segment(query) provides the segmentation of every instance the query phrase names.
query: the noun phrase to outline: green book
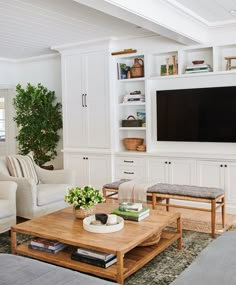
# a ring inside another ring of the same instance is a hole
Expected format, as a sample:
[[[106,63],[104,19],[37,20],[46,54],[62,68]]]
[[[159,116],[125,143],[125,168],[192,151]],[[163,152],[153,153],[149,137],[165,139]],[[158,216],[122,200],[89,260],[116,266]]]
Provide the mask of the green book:
[[[123,211],[119,210],[119,208],[112,210],[112,214],[114,214],[118,215],[122,217],[129,217],[138,218],[144,216],[142,215],[146,216],[150,211],[150,209],[148,208],[144,208],[139,211],[136,212],[132,211]]]

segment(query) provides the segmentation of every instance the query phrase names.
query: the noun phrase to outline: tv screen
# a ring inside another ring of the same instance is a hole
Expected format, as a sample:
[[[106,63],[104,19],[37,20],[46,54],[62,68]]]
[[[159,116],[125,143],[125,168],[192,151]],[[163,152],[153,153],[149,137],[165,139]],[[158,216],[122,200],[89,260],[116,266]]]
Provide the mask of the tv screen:
[[[195,142],[236,142],[236,87],[215,87],[213,88],[205,88],[173,90],[164,90],[156,92],[157,100],[157,141],[172,141]]]

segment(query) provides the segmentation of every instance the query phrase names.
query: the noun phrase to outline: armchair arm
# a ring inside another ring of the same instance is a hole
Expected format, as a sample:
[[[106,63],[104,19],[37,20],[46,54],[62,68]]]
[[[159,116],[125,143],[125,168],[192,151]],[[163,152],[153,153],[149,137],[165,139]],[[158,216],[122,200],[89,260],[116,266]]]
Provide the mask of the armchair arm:
[[[24,208],[24,207],[31,208],[37,205],[37,192],[36,185],[32,179],[15,177],[10,176],[0,173],[0,181],[12,181],[16,183],[17,185],[17,190],[16,194],[17,200],[17,207]]]
[[[16,195],[17,185],[15,182],[11,181],[0,181],[0,199],[4,199],[13,201],[15,204],[16,199]]]
[[[40,181],[44,184],[66,184],[75,185],[75,179],[76,175],[75,171],[70,169],[58,170],[49,170],[43,169],[38,166],[36,166],[36,170],[38,174]]]

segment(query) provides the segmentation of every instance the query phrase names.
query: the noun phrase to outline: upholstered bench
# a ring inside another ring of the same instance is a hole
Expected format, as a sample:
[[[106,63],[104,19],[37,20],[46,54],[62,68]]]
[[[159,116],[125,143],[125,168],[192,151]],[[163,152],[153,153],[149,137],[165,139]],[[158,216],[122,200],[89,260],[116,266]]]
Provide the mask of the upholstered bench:
[[[222,214],[222,227],[224,227],[225,221],[225,194],[223,189],[211,187],[205,187],[186,185],[181,185],[162,183],[157,183],[147,189],[147,200],[151,200],[152,204],[152,208],[155,209],[157,205],[165,206],[167,211],[169,211],[169,207],[183,208],[187,209],[203,211],[211,212],[211,231],[213,238],[215,234],[215,230],[216,210],[221,206]],[[103,194],[106,199],[118,199],[117,195],[119,191],[119,186],[123,183],[127,182],[130,180],[123,179],[121,180],[106,184],[103,187]],[[190,201],[195,202],[210,203],[210,208],[205,208],[194,206],[179,205],[170,203],[170,199]],[[166,201],[165,205],[159,200],[163,200],[164,198]]]
[[[73,285],[83,284],[90,285],[114,285],[119,283],[111,282],[71,270],[25,257],[21,256],[14,255],[8,254],[0,254],[0,284],[13,285],[56,285],[66,285],[64,284]]]

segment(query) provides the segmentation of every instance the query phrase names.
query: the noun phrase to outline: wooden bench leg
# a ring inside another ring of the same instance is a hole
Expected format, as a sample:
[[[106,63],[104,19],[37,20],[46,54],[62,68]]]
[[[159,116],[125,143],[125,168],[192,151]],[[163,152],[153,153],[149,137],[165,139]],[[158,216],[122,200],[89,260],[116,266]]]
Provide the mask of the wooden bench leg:
[[[222,212],[222,226],[224,229],[225,225],[225,196],[223,196],[222,199],[222,210],[221,208]]]
[[[215,230],[216,214],[216,201],[214,198],[211,202],[211,224],[212,236],[214,239],[215,235]]]
[[[156,194],[152,193],[152,209],[155,209],[156,207],[156,201],[157,197]]]
[[[166,198],[166,211],[169,211],[169,206],[168,205],[170,201],[170,198]]]

